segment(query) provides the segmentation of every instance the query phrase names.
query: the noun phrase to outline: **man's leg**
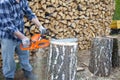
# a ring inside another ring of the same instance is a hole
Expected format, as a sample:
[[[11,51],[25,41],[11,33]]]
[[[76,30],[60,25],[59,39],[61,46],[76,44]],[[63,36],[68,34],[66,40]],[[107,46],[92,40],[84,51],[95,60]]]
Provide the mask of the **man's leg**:
[[[32,67],[29,61],[29,51],[23,51],[21,50],[19,44],[16,49],[16,53],[18,54],[20,62],[20,64],[24,72],[24,76],[30,80],[36,80],[36,78],[34,74],[32,72]]]
[[[28,71],[32,71],[32,67],[29,61],[29,51],[24,50],[26,51],[24,51],[20,49],[20,45],[18,44],[16,48],[16,54],[18,55],[21,67],[23,67],[21,68]]]
[[[1,40],[1,44],[2,54],[3,64],[2,69],[3,67],[3,73],[5,77],[9,79],[9,78],[14,78],[15,71],[16,69],[16,65],[14,59],[14,52],[16,45],[15,47],[16,43],[14,41],[7,39],[3,39]],[[12,80],[13,79],[11,79],[11,80]]]

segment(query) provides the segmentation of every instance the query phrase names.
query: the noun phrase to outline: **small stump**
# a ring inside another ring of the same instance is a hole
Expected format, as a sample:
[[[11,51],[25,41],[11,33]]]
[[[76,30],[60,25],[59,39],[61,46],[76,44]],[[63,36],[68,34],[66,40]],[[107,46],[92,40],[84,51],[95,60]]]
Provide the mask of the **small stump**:
[[[91,46],[91,52],[89,66],[90,73],[91,71],[94,75],[99,76],[109,76],[111,71],[112,65],[112,53],[113,43],[113,39],[108,37],[97,37],[93,39]]]
[[[46,80],[76,80],[77,78],[76,79],[77,65],[77,55],[76,57],[77,53],[77,49],[78,45],[77,40],[76,38],[72,38],[68,39],[63,39],[55,40],[51,40],[50,48],[50,52],[48,56],[49,57],[48,62],[48,79]]]

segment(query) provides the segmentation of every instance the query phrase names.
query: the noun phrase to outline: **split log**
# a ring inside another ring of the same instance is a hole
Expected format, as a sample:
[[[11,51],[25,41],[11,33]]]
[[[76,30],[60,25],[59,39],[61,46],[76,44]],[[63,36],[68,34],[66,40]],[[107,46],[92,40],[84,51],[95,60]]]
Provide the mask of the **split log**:
[[[68,39],[64,39],[52,40],[51,43],[50,48],[50,52],[48,58],[49,56],[48,63],[48,80],[74,80],[78,79],[76,78],[77,66],[77,59],[76,54],[77,56],[76,52],[77,54],[77,43],[78,45],[77,40],[76,38],[68,38],[70,39],[66,38]]]
[[[112,53],[113,43],[113,39],[108,37],[97,37],[93,39],[91,47],[91,53],[90,58],[89,67],[90,73],[91,71],[94,75],[101,76],[109,76],[111,71],[112,65]]]

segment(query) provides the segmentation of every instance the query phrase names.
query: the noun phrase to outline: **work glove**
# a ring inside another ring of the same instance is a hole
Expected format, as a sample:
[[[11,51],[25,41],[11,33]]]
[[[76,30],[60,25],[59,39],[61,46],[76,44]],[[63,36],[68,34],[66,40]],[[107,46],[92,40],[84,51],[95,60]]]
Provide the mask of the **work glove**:
[[[23,48],[24,47],[28,47],[30,44],[30,39],[26,37],[22,39]]]
[[[42,26],[39,27],[40,32],[42,35],[46,33],[46,28],[45,28]]]

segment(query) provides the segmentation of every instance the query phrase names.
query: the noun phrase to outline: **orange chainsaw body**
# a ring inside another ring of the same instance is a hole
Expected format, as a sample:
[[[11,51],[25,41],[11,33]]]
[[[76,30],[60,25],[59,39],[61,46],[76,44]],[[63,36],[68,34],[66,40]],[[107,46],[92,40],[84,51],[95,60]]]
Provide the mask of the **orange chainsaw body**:
[[[20,46],[21,50],[35,50],[36,49],[48,47],[50,43],[49,40],[45,39],[42,39],[41,34],[36,34],[31,37],[31,42],[30,46],[26,47],[23,47],[22,43]]]

